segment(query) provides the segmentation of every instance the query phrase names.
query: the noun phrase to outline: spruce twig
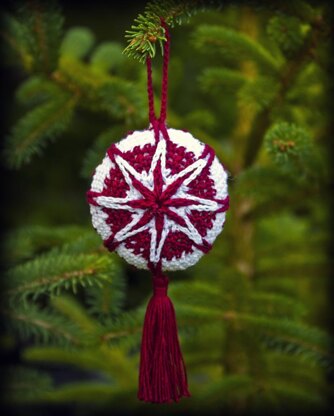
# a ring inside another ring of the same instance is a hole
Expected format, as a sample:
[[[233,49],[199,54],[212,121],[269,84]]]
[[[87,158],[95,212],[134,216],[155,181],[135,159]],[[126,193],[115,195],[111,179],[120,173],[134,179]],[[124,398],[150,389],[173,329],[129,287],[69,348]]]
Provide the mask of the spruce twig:
[[[131,30],[127,30],[125,36],[128,40],[128,44],[123,53],[132,58],[137,59],[143,63],[149,55],[152,59],[156,54],[157,45],[159,45],[163,54],[163,42],[166,41],[165,35],[165,31],[161,24],[161,17],[170,26],[180,25],[188,21],[192,15],[213,6],[216,3],[212,1],[194,0],[182,0],[181,2],[176,0],[165,0],[161,1],[155,0],[148,3],[143,14],[139,14],[135,20],[135,24],[131,26]]]

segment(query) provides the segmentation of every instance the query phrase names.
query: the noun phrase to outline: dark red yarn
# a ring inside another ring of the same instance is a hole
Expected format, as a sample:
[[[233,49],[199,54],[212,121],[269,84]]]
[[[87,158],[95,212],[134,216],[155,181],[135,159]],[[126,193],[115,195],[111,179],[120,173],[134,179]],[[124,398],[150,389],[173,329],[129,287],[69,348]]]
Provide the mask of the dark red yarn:
[[[185,365],[183,360],[178,338],[175,311],[172,303],[170,299],[167,295],[168,281],[167,277],[160,275],[153,278],[153,295],[148,304],[145,316],[142,339],[140,365],[138,398],[144,401],[154,403],[167,403],[173,401],[177,401],[182,397],[190,396],[187,385],[187,377]]]
[[[191,396],[188,390],[186,370],[179,343],[175,312],[173,305],[167,294],[168,278],[161,274],[161,262],[157,265],[149,264],[153,274],[153,285],[154,293],[148,304],[145,316],[142,338],[140,364],[138,398],[146,402],[161,403],[177,401],[184,396]],[[170,216],[177,224],[185,225],[184,219],[168,208],[177,204],[186,204],[188,200],[169,200],[176,191],[183,181],[175,181],[163,193],[162,189],[163,183],[159,162],[154,172],[154,190],[151,195],[144,195],[146,199],[151,205],[151,212],[155,219],[157,234],[157,238],[160,238],[164,223],[164,215]],[[154,109],[154,96],[153,92],[151,59],[147,57],[147,75],[148,87],[149,119],[158,143],[160,131],[168,143],[170,142],[166,126],[168,77],[168,65],[169,59],[170,37],[166,23],[161,19],[162,26],[165,30],[166,41],[164,45],[164,52],[162,86],[160,118],[156,119]],[[183,246],[170,244],[167,238],[164,247],[166,258],[173,258],[174,254],[172,248],[177,246],[179,254],[185,251]],[[143,208],[143,202],[137,201],[138,208]],[[170,235],[169,240],[173,240],[174,236]]]
[[[186,370],[178,338],[175,311],[172,303],[167,294],[168,278],[162,274],[161,258],[157,265],[150,262],[150,234],[147,229],[124,240],[124,245],[134,253],[146,259],[153,276],[153,295],[148,304],[145,316],[141,347],[138,398],[146,402],[159,403],[177,401],[182,397],[189,397]],[[147,84],[150,127],[154,132],[156,145],[135,146],[131,151],[122,152],[115,144],[106,151],[111,161],[115,162],[115,157],[119,155],[128,162],[138,172],[149,171],[155,151],[161,134],[166,141],[166,166],[173,176],[196,161],[195,154],[172,142],[169,137],[166,125],[168,77],[168,67],[170,47],[170,35],[166,24],[162,18],[161,23],[165,31],[165,36],[160,117],[156,118],[154,108],[154,96],[152,80],[152,66],[151,59],[147,57]],[[184,198],[173,198],[185,179],[190,176],[190,172],[175,180],[164,191],[160,162],[159,160],[153,173],[154,185],[153,190],[149,189],[129,173],[132,185],[140,192],[142,198],[126,202],[131,208],[144,210],[144,214],[134,228],[139,229],[154,218],[158,241],[160,240],[164,225],[164,218],[168,217],[179,226],[187,226],[184,218],[170,208],[185,207],[197,203]],[[189,218],[202,237],[206,236],[208,231],[212,226],[218,212],[225,212],[228,208],[228,197],[223,200],[216,199],[216,191],[209,170],[215,156],[214,151],[206,144],[200,158],[208,158],[206,166],[196,178],[188,184],[188,193],[200,197],[217,202],[224,205],[215,212],[191,211]],[[194,251],[194,247],[206,253],[212,248],[211,244],[202,238],[202,244],[197,244],[181,231],[170,231],[162,247],[161,257],[170,260],[181,257]],[[88,191],[87,196],[88,202],[92,205],[98,206],[96,197],[107,196],[124,198],[129,188],[118,165],[114,162],[110,172],[105,179],[103,188],[101,192]],[[103,212],[107,215],[106,223],[111,224],[112,234],[104,243],[111,252],[121,243],[115,239],[115,234],[131,221],[131,212],[112,208],[103,208]]]
[[[185,226],[185,219],[170,208],[186,206],[197,203],[184,198],[173,198],[179,187],[190,173],[175,181],[162,191],[162,178],[159,162],[154,171],[154,189],[150,190],[132,176],[131,178],[133,186],[138,189],[141,195],[140,199],[132,200],[126,203],[133,208],[146,210],[144,215],[133,229],[142,227],[154,218],[158,239],[160,238],[164,225],[164,217],[168,217],[178,225]],[[214,201],[222,205],[216,212],[200,211],[191,211],[189,218],[202,237],[205,237],[216,218],[217,213],[226,211],[228,207],[228,197],[223,200],[217,199],[213,180],[211,179],[208,171],[209,167],[207,165],[198,176],[188,184],[188,193]],[[181,232],[170,232],[166,239],[161,253],[163,258],[171,260],[193,252],[193,246],[206,253],[211,249],[212,245],[197,245]],[[129,186],[125,181],[122,173],[116,163],[111,169],[109,174],[105,179],[105,185],[100,192],[88,191],[87,197],[89,204],[99,206],[95,198],[102,196],[125,197]],[[119,155],[126,160],[139,171],[148,171],[151,165],[152,159],[156,146],[146,144],[140,149],[138,145],[131,151],[123,152],[114,145],[109,148],[107,152],[111,160],[115,162],[115,156]],[[178,146],[168,139],[166,153],[166,166],[173,175],[186,168],[197,160],[192,152],[187,152],[184,147]],[[108,215],[106,222],[112,226],[113,234],[103,243],[111,251],[115,250],[119,244],[114,238],[115,234],[130,222],[132,217],[130,211],[108,208],[103,208],[103,212]],[[135,236],[128,237],[124,242],[125,246],[134,250],[134,254],[139,255],[148,260],[150,240],[146,231]],[[213,161],[211,148],[207,144],[200,158],[204,158],[209,154],[209,163]]]
[[[165,124],[167,113],[168,87],[168,70],[170,47],[170,36],[168,28],[166,22],[161,18],[161,24],[165,31],[165,35],[166,39],[164,46],[163,70],[162,79],[161,100],[161,104],[160,115],[159,119],[156,118],[154,108],[154,95],[152,77],[152,67],[151,58],[148,56],[146,60],[147,70],[147,90],[148,94],[149,114],[149,120],[155,133],[156,140],[160,139],[159,138],[159,132],[160,130],[167,141],[168,137],[167,129]]]

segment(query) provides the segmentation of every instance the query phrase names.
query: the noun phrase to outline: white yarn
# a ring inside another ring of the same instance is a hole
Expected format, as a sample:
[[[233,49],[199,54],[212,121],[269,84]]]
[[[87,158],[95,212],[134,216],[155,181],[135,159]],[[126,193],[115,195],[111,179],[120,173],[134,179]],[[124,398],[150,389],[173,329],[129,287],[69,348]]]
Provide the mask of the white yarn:
[[[112,225],[106,223],[108,215],[102,211],[102,207],[127,210],[132,213],[132,219],[124,228],[118,231],[114,237],[116,241],[121,242],[116,249],[119,255],[131,264],[139,268],[147,269],[147,259],[126,247],[124,242],[127,238],[135,235],[144,230],[148,230],[151,236],[150,251],[150,261],[156,263],[161,259],[163,270],[177,270],[184,269],[195,264],[202,257],[203,252],[194,246],[192,253],[182,253],[181,257],[169,260],[161,257],[162,249],[169,232],[180,231],[196,244],[202,245],[204,240],[211,244],[222,230],[225,220],[225,212],[217,213],[212,222],[212,228],[207,230],[207,235],[203,238],[192,223],[188,216],[191,211],[198,211],[215,212],[220,206],[217,202],[187,193],[189,184],[199,175],[208,162],[209,156],[199,159],[206,145],[193,137],[189,132],[173,129],[168,129],[168,134],[171,142],[185,148],[186,152],[192,152],[197,160],[189,166],[174,175],[166,166],[166,141],[161,135],[148,172],[144,170],[139,172],[127,161],[120,155],[115,155],[115,161],[122,173],[129,189],[125,198],[101,196],[94,198],[99,206],[91,206],[91,211],[93,226],[105,241],[113,234]],[[170,217],[165,216],[164,226],[160,240],[158,242],[154,219],[138,229],[133,229],[145,213],[145,209],[133,208],[127,205],[129,201],[142,198],[140,192],[133,186],[130,174],[147,188],[153,191],[154,185],[153,171],[160,159],[161,171],[163,179],[163,191],[178,178],[182,178],[185,174],[192,173],[185,180],[172,198],[185,198],[194,202],[194,204],[186,207],[173,207],[169,208],[185,220],[186,226],[182,226],[176,223]],[[153,130],[135,131],[115,145],[122,152],[131,151],[138,145],[142,151],[145,144],[154,145],[155,141]],[[213,181],[217,199],[223,199],[227,197],[227,174],[218,159],[215,157],[209,169],[209,176]],[[96,168],[91,187],[92,191],[101,192],[104,186],[104,182],[114,164],[107,154],[101,164]]]

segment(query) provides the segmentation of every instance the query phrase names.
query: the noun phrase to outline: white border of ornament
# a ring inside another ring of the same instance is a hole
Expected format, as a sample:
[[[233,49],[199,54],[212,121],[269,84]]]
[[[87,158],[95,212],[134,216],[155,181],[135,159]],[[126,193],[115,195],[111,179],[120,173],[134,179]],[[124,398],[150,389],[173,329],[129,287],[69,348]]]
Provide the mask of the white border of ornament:
[[[200,157],[204,149],[205,145],[189,133],[180,130],[169,128],[168,134],[171,141],[181,147],[185,147],[188,152],[193,152],[196,158]],[[137,146],[141,148],[146,144],[155,145],[154,131],[150,130],[136,131],[130,134],[115,145],[123,152],[130,151]],[[223,199],[228,196],[227,181],[228,176],[219,160],[215,157],[210,168],[210,177],[213,181],[217,199]],[[189,254],[183,253],[180,259],[175,258],[170,261],[162,258],[162,269],[172,271],[185,269],[195,264],[205,254],[200,250],[194,247],[193,252]],[[108,217],[99,206],[90,205],[90,210],[92,217],[92,223],[94,227],[103,240],[108,239],[112,233],[110,225],[105,222]],[[103,188],[105,179],[109,174],[110,170],[114,165],[107,154],[101,164],[96,168],[91,185],[91,190],[95,192],[101,192]],[[130,264],[141,269],[148,269],[146,259],[133,253],[130,249],[126,248],[124,242],[117,247],[115,251]],[[211,245],[223,229],[226,213],[217,213],[211,229],[209,228],[205,238]],[[177,226],[175,223],[175,228],[177,231]]]

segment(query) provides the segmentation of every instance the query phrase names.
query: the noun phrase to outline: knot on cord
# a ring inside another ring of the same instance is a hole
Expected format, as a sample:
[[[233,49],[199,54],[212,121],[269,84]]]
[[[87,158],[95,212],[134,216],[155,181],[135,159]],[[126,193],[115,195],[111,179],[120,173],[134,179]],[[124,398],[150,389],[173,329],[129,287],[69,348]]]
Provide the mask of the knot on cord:
[[[158,277],[153,277],[153,290],[154,296],[162,297],[167,296],[168,284],[168,279],[166,276],[162,276],[162,275]]]

